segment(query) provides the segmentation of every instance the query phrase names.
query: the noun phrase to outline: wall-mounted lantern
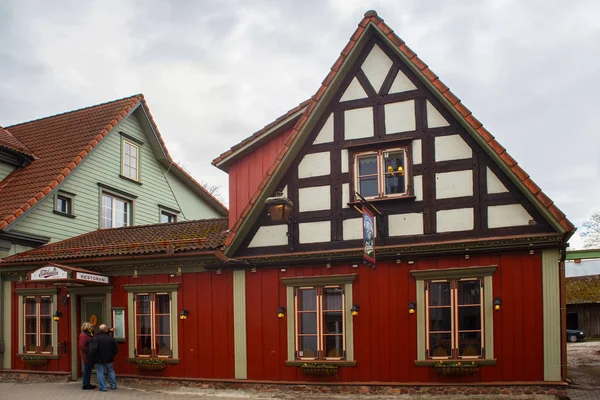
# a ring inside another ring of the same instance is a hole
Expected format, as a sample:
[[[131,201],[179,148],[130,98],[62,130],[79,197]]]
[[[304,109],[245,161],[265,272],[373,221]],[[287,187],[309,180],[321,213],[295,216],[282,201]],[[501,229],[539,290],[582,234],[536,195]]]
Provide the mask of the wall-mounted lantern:
[[[53,320],[55,321],[59,321],[62,316],[62,312],[60,311],[56,311],[53,316]]]
[[[494,301],[494,309],[495,311],[499,311],[501,307],[502,302],[500,298],[496,297]]]
[[[284,318],[286,309],[282,306],[283,307],[279,307],[277,311],[277,317],[280,318]]]
[[[293,207],[293,202],[286,197],[284,197],[282,192],[277,192],[274,197],[270,197],[265,200],[265,204],[268,213],[272,221],[281,222],[288,222],[291,216],[292,211]]]
[[[408,310],[409,314],[414,314],[416,311],[416,306],[415,302],[410,302],[408,305]]]
[[[360,306],[356,304],[354,304],[351,309],[351,315],[353,316],[357,316],[359,314],[359,310]]]
[[[182,321],[183,320],[187,319],[187,317],[189,313],[187,309],[184,309],[180,312],[179,317]]]

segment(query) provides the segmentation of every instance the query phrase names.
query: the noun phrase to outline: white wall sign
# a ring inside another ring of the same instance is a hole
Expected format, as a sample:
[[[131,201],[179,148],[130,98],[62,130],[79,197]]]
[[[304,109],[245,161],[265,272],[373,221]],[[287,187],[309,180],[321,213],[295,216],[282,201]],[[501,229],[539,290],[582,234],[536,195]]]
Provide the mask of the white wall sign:
[[[43,267],[31,273],[31,277],[30,280],[35,281],[55,280],[60,279],[67,279],[68,275],[67,271],[57,267],[53,266],[46,266],[48,267]]]
[[[88,273],[77,272],[76,275],[76,279],[86,281],[108,284],[110,279],[106,276],[97,275]]]

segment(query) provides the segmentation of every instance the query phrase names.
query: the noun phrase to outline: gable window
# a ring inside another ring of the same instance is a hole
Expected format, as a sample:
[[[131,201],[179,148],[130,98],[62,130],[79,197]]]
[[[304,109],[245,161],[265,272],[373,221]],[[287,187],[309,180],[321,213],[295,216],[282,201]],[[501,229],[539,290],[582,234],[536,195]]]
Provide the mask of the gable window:
[[[359,193],[366,198],[382,198],[407,196],[409,194],[408,183],[408,152],[406,147],[398,147],[400,148],[386,149],[374,151],[361,152],[354,155],[354,161],[355,191]]]
[[[53,342],[52,331],[53,327],[52,306],[52,296],[23,296],[24,308],[23,347],[24,353],[31,353],[52,354],[53,350]]]
[[[173,223],[177,222],[177,215],[173,213],[172,213],[162,210],[160,214],[160,222],[163,223]]]
[[[137,181],[139,180],[139,146],[128,140],[123,139],[122,146],[122,175],[127,178]]]
[[[135,314],[134,318],[135,332],[135,353],[137,357],[172,357],[171,313],[171,297],[169,293],[136,293],[134,301],[135,303]]]
[[[478,358],[483,356],[484,343],[483,338],[483,283],[481,278],[470,278],[466,279],[456,279],[427,281],[427,350],[430,358],[436,359],[463,358]]]
[[[101,220],[101,228],[113,228],[131,226],[131,219],[132,205],[131,201],[120,198],[106,193],[102,193]]]
[[[73,200],[74,194],[69,193],[60,191],[54,196],[54,213],[65,216],[74,217],[73,206]]]

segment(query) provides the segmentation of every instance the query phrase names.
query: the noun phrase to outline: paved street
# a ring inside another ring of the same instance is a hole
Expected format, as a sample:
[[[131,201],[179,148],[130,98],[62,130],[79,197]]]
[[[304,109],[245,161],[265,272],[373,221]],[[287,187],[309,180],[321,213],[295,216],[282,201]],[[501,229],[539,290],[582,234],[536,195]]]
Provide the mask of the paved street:
[[[567,343],[568,372],[568,377],[573,381],[573,385],[569,387],[568,391],[571,400],[596,400],[600,399],[600,341],[584,341],[586,342],[571,343]]]

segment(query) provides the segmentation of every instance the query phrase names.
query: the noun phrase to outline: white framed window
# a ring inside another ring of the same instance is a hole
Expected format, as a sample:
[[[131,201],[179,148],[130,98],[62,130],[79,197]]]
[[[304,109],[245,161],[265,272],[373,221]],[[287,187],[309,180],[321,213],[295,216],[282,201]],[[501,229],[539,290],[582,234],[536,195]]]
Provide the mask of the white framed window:
[[[484,326],[484,287],[482,278],[460,278],[456,279],[432,280],[426,282],[426,316],[427,356],[432,359],[451,359],[480,358],[484,356],[485,343]]]
[[[132,208],[132,202],[128,200],[106,193],[102,193],[101,198],[102,198],[101,211],[101,228],[113,228],[131,226]]]
[[[44,354],[53,354],[53,317],[52,296],[23,296],[23,353]]]
[[[163,223],[173,223],[177,222],[177,214],[162,210],[161,209],[160,216],[160,222]]]
[[[135,357],[154,357],[173,358],[173,345],[171,305],[171,293],[136,293],[134,296],[134,321],[135,343]]]
[[[345,308],[344,287],[337,285],[321,286],[299,287],[295,289],[295,343],[296,359],[301,360],[344,360],[346,356],[345,327]]]
[[[136,144],[129,140],[123,139],[122,144],[122,175],[127,178],[137,181],[139,180],[140,154],[140,147]]]
[[[409,196],[409,166],[408,147],[401,147],[371,151],[359,152],[354,154],[354,190],[366,198],[374,199],[381,198]]]

